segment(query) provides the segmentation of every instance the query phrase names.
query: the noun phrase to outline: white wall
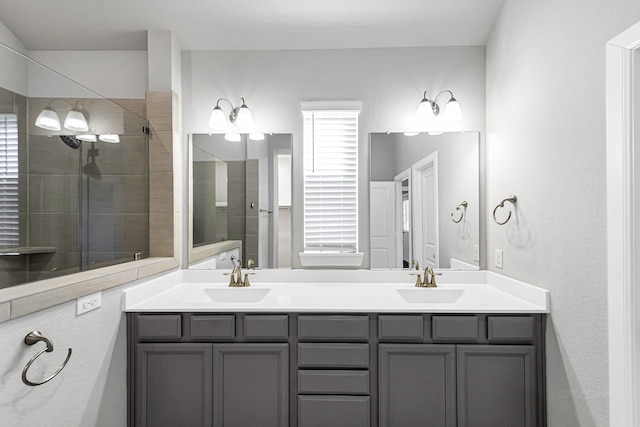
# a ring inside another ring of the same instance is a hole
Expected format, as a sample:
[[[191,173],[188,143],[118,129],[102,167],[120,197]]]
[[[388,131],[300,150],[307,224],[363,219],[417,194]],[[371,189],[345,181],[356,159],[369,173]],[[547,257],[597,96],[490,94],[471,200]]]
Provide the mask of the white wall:
[[[147,75],[147,51],[30,51],[28,56],[107,98],[144,99],[148,84]]]
[[[293,133],[293,198],[293,230],[302,230],[301,202],[302,188],[302,172],[300,165],[302,121],[299,102],[311,100],[360,100],[363,104],[360,120],[359,178],[361,183],[359,199],[361,206],[368,206],[368,132],[403,131],[408,127],[408,118],[414,114],[425,89],[433,94],[445,89],[451,89],[462,106],[464,116],[463,129],[483,132],[485,125],[485,47],[430,47],[425,48],[270,51],[184,51],[182,59],[184,133],[208,133],[208,118],[217,98],[225,97],[235,102],[242,96],[253,113],[257,131],[281,133]],[[363,266],[368,268],[369,228],[369,213],[367,207],[359,210],[359,246],[366,254]],[[302,232],[294,233],[293,253],[302,251]],[[299,260],[294,256],[294,267],[300,267]]]
[[[7,89],[27,97],[27,60],[13,50],[23,54],[27,51],[24,46],[0,20],[0,41],[4,46],[0,45],[0,64],[2,64],[2,71],[0,74],[0,87]]]
[[[547,333],[547,385],[549,426],[608,426],[608,402],[605,157],[605,42],[640,19],[640,4],[637,0],[597,1],[509,0],[506,4],[487,46],[487,243],[490,256],[495,248],[504,249],[504,270],[491,269],[551,290],[551,312]],[[512,193],[518,196],[517,216],[506,226],[497,226],[489,215],[494,206]]]
[[[126,426],[126,324],[120,301],[123,286],[103,292],[103,304],[100,309],[75,317],[75,302],[70,302],[11,321],[0,324],[0,347],[2,351],[0,358],[0,382],[2,389],[0,396],[0,424],[15,427],[27,427],[45,424],[52,427],[83,426]],[[42,342],[32,346],[24,345],[24,336],[36,329],[54,342],[54,352],[41,355],[29,371],[29,379],[33,381],[41,380],[52,374],[65,359],[69,346],[73,351],[70,361],[63,371],[54,379],[42,386],[30,387],[21,382],[21,371],[32,356],[45,346]]]

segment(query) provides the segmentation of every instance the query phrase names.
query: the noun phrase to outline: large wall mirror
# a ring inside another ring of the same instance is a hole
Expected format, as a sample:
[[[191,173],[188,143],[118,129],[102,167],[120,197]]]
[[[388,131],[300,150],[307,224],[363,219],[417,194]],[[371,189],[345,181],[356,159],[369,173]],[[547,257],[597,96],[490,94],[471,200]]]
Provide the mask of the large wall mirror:
[[[78,84],[5,46],[0,44],[0,205],[0,289],[12,286],[133,260],[149,255],[148,137],[144,130],[149,125],[146,120]]]
[[[479,261],[479,132],[457,132],[433,135],[425,133],[410,136],[400,133],[371,133],[370,138],[370,250],[371,268],[410,268],[414,259],[423,267],[465,269],[478,269]]]
[[[212,255],[236,249],[242,256],[244,263],[251,258],[256,266],[266,268],[291,268],[291,171],[292,163],[291,152],[292,134],[266,134],[263,140],[253,140],[242,134],[239,141],[228,141],[223,134],[195,134],[191,136],[190,157],[190,181],[191,213],[189,264],[191,268],[210,268],[210,264],[200,261]]]

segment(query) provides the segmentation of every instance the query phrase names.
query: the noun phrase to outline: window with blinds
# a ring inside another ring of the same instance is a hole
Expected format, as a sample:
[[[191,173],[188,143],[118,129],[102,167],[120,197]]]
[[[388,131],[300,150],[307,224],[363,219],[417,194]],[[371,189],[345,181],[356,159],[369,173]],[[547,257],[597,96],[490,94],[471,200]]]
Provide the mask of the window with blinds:
[[[0,114],[0,247],[15,247],[19,245],[19,205],[18,182],[18,128],[17,115],[13,114]]]
[[[358,211],[357,194],[358,118],[359,110],[303,110],[304,204],[304,252],[357,253],[357,219]]]

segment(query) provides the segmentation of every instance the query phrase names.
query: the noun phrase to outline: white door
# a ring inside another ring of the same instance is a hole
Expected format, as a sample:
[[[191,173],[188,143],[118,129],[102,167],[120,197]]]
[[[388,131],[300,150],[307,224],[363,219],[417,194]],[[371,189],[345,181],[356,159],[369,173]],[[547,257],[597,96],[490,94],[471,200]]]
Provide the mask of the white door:
[[[439,267],[438,203],[438,184],[437,151],[412,165],[412,188],[413,244],[414,258],[419,261],[421,265],[434,268]]]
[[[372,268],[387,268],[396,267],[397,250],[396,245],[396,182],[370,182],[370,263]]]

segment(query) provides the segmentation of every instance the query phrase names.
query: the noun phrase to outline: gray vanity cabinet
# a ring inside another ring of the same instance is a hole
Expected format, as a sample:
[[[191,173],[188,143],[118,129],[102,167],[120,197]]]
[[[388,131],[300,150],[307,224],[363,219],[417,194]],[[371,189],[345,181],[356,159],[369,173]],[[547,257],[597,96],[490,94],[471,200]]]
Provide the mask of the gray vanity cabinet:
[[[537,425],[536,399],[537,399],[535,346],[489,345],[461,345],[457,347],[458,357],[458,426],[463,427],[533,427]]]
[[[456,427],[456,350],[454,345],[420,344],[379,344],[379,378],[378,382],[380,403],[379,412],[379,426],[384,427],[396,427],[411,426]]]
[[[250,426],[273,427],[288,427],[288,391],[289,387],[288,374],[289,365],[288,358],[288,344],[253,344],[236,343],[232,344],[213,344],[214,372],[213,379],[213,401],[214,427],[241,427]]]
[[[128,313],[128,426],[235,427],[546,427],[544,333],[546,316],[540,314],[364,313],[344,314],[300,313]]]
[[[183,343],[179,344],[157,343],[146,343],[136,345],[135,382],[136,386],[135,403],[135,425],[154,427],[195,426],[211,426],[212,404],[212,346],[208,344]]]

